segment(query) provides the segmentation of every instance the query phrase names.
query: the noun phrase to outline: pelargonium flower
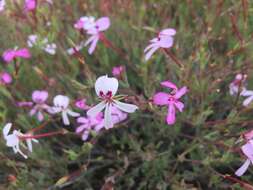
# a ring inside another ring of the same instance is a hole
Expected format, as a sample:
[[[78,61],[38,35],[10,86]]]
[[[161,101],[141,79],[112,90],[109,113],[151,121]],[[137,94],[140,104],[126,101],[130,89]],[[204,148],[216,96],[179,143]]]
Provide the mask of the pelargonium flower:
[[[234,77],[236,78],[230,83],[229,87],[229,91],[230,95],[237,95],[239,91],[239,88],[241,88],[242,93],[246,88],[245,89],[245,84],[244,84],[247,77],[247,75],[246,74],[242,75],[244,74],[238,74]]]
[[[44,117],[43,112],[48,110],[50,107],[45,103],[48,97],[48,92],[43,90],[42,91],[38,90],[34,90],[32,94],[32,98],[33,102],[19,102],[18,105],[21,106],[29,106],[29,107],[33,106],[33,107],[30,112],[30,116],[36,115],[36,116],[39,121],[43,121],[44,119]]]
[[[87,115],[91,117],[94,117],[105,108],[104,117],[104,125],[107,130],[113,126],[112,115],[112,108],[113,106],[119,109],[124,112],[131,113],[135,112],[138,108],[136,105],[125,103],[123,103],[119,101],[117,96],[115,96],[117,92],[118,88],[118,80],[115,78],[111,78],[106,75],[99,77],[96,81],[95,86],[95,90],[98,97],[102,100],[100,103],[88,110]]]
[[[98,116],[92,117],[89,116],[85,117],[79,117],[77,120],[77,122],[81,124],[80,126],[76,128],[76,133],[80,134],[81,132],[82,134],[82,140],[85,141],[87,140],[91,131],[99,132],[104,126],[103,119],[103,115],[101,112],[96,115]]]
[[[31,55],[28,49],[24,48],[17,50],[13,49],[9,49],[4,52],[2,56],[5,62],[6,61],[8,63],[14,60],[14,59],[19,57],[27,59],[31,57]]]
[[[1,74],[0,72],[0,84],[6,85],[11,83],[12,82],[12,78],[10,74],[6,72],[2,72]]]
[[[70,125],[70,121],[69,120],[68,115],[74,117],[79,117],[80,115],[80,114],[73,111],[69,109],[69,103],[70,101],[68,97],[63,95],[56,95],[53,100],[54,106],[48,109],[48,112],[52,114],[60,113],[61,112],[63,123],[66,125]]]
[[[80,30],[81,29],[87,30],[95,26],[95,18],[91,16],[83,16],[85,17],[81,17],[74,25],[75,28]]]
[[[113,76],[118,78],[121,77],[121,76],[125,69],[124,66],[120,65],[122,66],[113,67],[112,72],[112,74]]]
[[[0,0],[0,12],[2,12],[5,8],[6,3],[5,0]]]
[[[25,6],[24,7],[25,11],[34,11],[36,8],[37,4],[37,0],[25,0]]]
[[[253,165],[253,140],[249,140],[246,144],[241,147],[241,149],[244,154],[247,158],[243,165],[234,173],[238,176],[241,176],[245,173],[248,168],[251,162]]]
[[[86,103],[86,99],[79,99],[75,101],[75,106],[80,109],[85,110],[89,109],[90,108]]]
[[[171,125],[175,123],[176,119],[176,108],[181,112],[183,111],[184,105],[181,101],[178,100],[189,90],[185,86],[179,89],[177,87],[175,84],[169,81],[163,81],[165,82],[161,82],[161,85],[168,88],[172,89],[172,92],[169,93],[159,92],[154,95],[153,100],[154,104],[161,106],[165,106],[164,105],[168,106],[168,113],[166,119],[168,125]]]
[[[97,134],[103,127],[104,129],[104,120],[103,115],[100,111],[95,117],[89,117],[91,116],[83,117],[79,117],[77,120],[77,122],[81,124],[76,130],[76,133],[82,133],[82,140],[85,141],[87,140],[91,131],[95,131]],[[127,117],[127,113],[121,111],[117,108],[113,106],[112,107],[111,111],[112,115],[112,122],[113,124],[117,124],[126,119]]]
[[[21,142],[23,137],[30,134],[24,134],[19,131],[15,130],[10,134],[9,133],[11,129],[12,125],[12,123],[8,123],[4,126],[3,130],[3,134],[4,138],[6,141],[6,145],[13,148],[14,153],[17,153],[21,154],[24,158],[28,158],[27,157],[20,149],[20,147],[19,145]],[[27,138],[29,139],[25,139],[27,146],[29,151],[32,152],[32,142],[38,143],[38,140],[31,138]]]
[[[90,35],[91,35],[85,43],[85,46],[88,46],[90,43],[90,48],[88,49],[88,53],[91,54],[92,54],[96,47],[97,43],[99,40],[104,38],[103,31],[107,30],[110,26],[110,19],[107,17],[103,17],[95,21],[95,25],[86,30],[87,34]]]
[[[150,45],[147,46],[144,50],[145,55],[145,59],[146,61],[150,59],[150,58],[154,53],[156,51],[160,48],[169,48],[173,46],[173,37],[176,33],[176,30],[171,28],[167,28],[159,32],[157,37],[150,40]]]

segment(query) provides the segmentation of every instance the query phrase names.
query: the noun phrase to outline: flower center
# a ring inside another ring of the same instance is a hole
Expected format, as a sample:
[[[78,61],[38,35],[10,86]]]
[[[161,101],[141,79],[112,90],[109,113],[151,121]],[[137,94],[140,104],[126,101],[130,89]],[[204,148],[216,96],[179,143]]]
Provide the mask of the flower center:
[[[112,100],[112,91],[108,91],[105,95],[103,91],[100,91],[99,94],[101,98],[109,102],[113,101]]]

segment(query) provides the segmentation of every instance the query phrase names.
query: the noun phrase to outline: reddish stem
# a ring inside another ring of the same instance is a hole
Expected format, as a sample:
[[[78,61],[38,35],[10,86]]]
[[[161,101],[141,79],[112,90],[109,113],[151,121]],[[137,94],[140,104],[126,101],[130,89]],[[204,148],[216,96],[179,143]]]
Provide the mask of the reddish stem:
[[[104,33],[101,32],[99,35],[100,40],[104,43],[105,46],[110,48],[118,54],[125,59],[126,59],[126,56],[124,52],[119,48],[113,45],[113,43],[105,37]]]
[[[183,67],[183,63],[182,65],[181,61],[178,60],[174,54],[173,56],[173,53],[167,49],[163,48],[163,51],[175,62],[178,66]]]
[[[19,136],[19,138],[23,140],[30,139],[36,139],[40,138],[53,136],[58,135],[62,135],[66,134],[66,131],[65,130],[61,130],[59,131],[47,133],[36,135],[31,135]]]

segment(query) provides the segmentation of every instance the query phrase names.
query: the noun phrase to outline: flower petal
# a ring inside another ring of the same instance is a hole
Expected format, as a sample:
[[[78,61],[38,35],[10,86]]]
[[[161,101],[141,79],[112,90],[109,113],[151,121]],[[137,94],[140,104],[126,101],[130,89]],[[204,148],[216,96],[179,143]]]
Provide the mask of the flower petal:
[[[156,51],[161,47],[157,45],[157,46],[154,47],[147,52],[146,51],[145,57],[145,61],[149,60],[150,58],[155,52]]]
[[[174,97],[174,98],[178,99],[182,97],[185,93],[187,93],[188,90],[186,86],[183,87],[177,91]]]
[[[5,139],[8,134],[12,126],[12,123],[7,123],[3,128],[3,135]]]
[[[153,101],[155,105],[166,105],[168,104],[168,100],[170,96],[169,95],[169,94],[163,92],[160,92],[156,93],[153,97]]]
[[[87,111],[87,115],[91,117],[96,117],[96,115],[104,109],[106,105],[105,101],[103,101],[101,102]]]
[[[184,107],[184,104],[181,102],[180,101],[176,101],[174,104],[180,112],[182,112]]]
[[[136,111],[138,108],[136,105],[132,104],[125,103],[115,100],[114,101],[114,106],[123,111],[128,113],[132,113]]]
[[[113,97],[117,92],[118,88],[118,81],[117,79],[113,77],[109,77],[106,75],[100,77],[96,80],[95,85],[95,87],[96,93],[99,97],[101,92],[103,92],[104,96],[105,95],[110,91],[112,94]]]
[[[164,81],[160,83],[162,86],[173,89],[177,91],[178,89],[176,85],[170,81]]]
[[[243,106],[248,106],[253,100],[253,96],[250,96],[243,101]]]
[[[111,108],[112,106],[109,102],[107,105],[106,103],[105,113],[104,124],[106,129],[112,128],[113,126],[111,112]]]
[[[234,175],[241,176],[245,173],[248,168],[250,164],[250,160],[248,158],[244,163],[235,173],[236,174]]]
[[[62,111],[62,117],[64,125],[70,125],[70,122],[66,111]]]
[[[167,28],[165,29],[161,31],[160,31],[159,35],[168,35],[172,36],[176,34],[176,30],[172,28]]]
[[[103,31],[107,30],[110,26],[110,21],[109,17],[103,17],[101,18],[96,21],[96,25],[98,26],[99,31]]]
[[[166,120],[168,125],[170,125],[174,124],[176,119],[175,112],[175,108],[173,104],[170,104],[168,108],[168,112]]]
[[[88,53],[91,55],[94,51],[96,47],[97,43],[99,39],[99,35],[98,37],[97,34],[91,43],[89,50],[88,48]]]
[[[69,109],[67,109],[67,114],[73,117],[79,117],[80,115],[80,114]]]

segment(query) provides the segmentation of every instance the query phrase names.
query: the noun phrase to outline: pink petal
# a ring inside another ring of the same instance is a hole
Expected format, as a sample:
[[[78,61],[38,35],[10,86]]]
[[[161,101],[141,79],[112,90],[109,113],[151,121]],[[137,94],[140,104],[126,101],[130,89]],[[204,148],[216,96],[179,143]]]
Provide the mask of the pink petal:
[[[103,17],[99,19],[96,21],[96,25],[100,28],[98,28],[99,31],[103,31],[107,30],[110,26],[110,21],[109,17]]]
[[[167,87],[173,89],[177,91],[178,90],[177,86],[173,83],[169,81],[164,81],[160,83],[162,86]]]
[[[8,63],[12,61],[14,59],[15,55],[15,51],[13,50],[9,50],[11,49],[7,50],[4,52],[2,58],[3,56],[4,61],[6,61]]]
[[[169,95],[167,93],[161,92],[156,93],[153,97],[153,100],[154,104],[159,105],[167,105],[168,103]]]
[[[185,87],[183,87],[177,91],[174,97],[174,98],[178,99],[182,97],[188,90],[187,87],[183,86]]]
[[[172,28],[169,28],[165,29],[161,31],[160,31],[159,35],[168,35],[172,36],[176,34],[176,30]]]
[[[149,60],[150,58],[154,53],[156,51],[161,47],[159,46],[154,46],[154,47],[147,52],[146,51],[145,57],[145,61]]]
[[[145,53],[150,49],[155,47],[156,46],[158,45],[156,43],[152,43],[150,44],[144,49],[144,53]]]
[[[48,92],[47,91],[43,91],[35,90],[34,92],[33,90],[32,97],[33,101],[37,103],[43,103],[47,100],[48,96]]]
[[[170,125],[174,124],[176,119],[175,112],[175,108],[173,104],[170,104],[168,110],[167,118],[166,118],[168,126],[169,125]]]
[[[31,55],[28,49],[24,48],[16,51],[16,56],[24,58],[30,58],[31,56]]]
[[[99,38],[97,35],[96,38],[95,37],[91,44],[90,49],[89,47],[88,53],[91,55],[94,51],[96,47],[97,43],[99,39]]]
[[[162,36],[159,42],[159,46],[163,48],[168,48],[172,47],[173,43],[173,38],[169,36],[164,36],[163,38]]]
[[[248,158],[249,159],[252,161],[253,161],[253,148],[252,141],[249,141],[249,142],[242,146],[241,149],[242,151]]]
[[[184,104],[182,102],[178,101],[174,103],[174,104],[180,112],[182,112],[184,107]]]

